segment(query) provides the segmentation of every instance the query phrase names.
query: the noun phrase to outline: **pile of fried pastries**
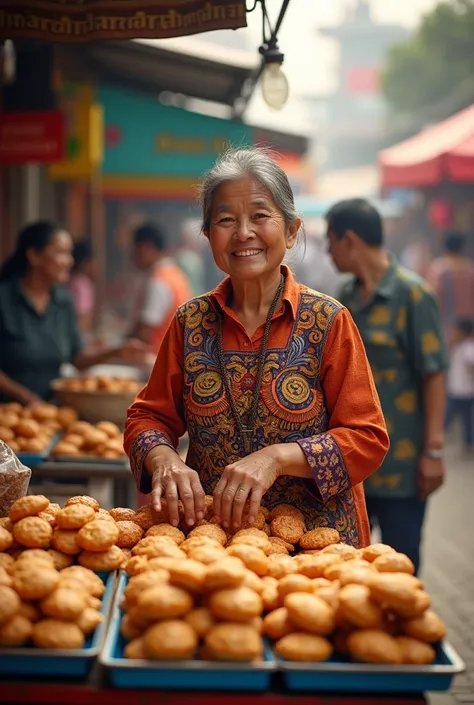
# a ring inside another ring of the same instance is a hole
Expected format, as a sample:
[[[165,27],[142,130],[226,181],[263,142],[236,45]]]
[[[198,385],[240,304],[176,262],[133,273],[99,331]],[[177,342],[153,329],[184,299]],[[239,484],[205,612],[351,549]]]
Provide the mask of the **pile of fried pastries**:
[[[324,526],[307,531],[302,513],[292,505],[280,504],[271,511],[261,507],[252,527],[245,512],[242,528],[232,534],[217,524],[212,512],[212,497],[206,497],[206,517],[191,528],[186,526],[181,504],[179,527],[171,526],[165,501],[159,513],[148,504],[137,511],[127,508],[102,509],[94,498],[85,496],[70,497],[62,509],[40,494],[22,498],[13,505],[8,518],[0,519],[0,586],[11,589],[12,566],[36,555],[49,556],[55,571],[90,569],[96,571],[125,569],[129,577],[122,604],[121,634],[127,642],[124,653],[130,659],[179,660],[199,657],[205,660],[259,662],[263,657],[263,636],[271,641],[277,657],[293,661],[320,662],[337,655],[365,663],[423,665],[434,662],[436,644],[445,637],[445,625],[431,609],[431,600],[408,557],[381,543],[360,550],[341,542],[338,531]],[[19,571],[34,583],[36,571]]]
[[[143,658],[163,660],[193,658],[197,653],[202,659],[225,661],[260,661],[263,656],[262,635],[271,640],[276,654],[283,659],[305,662],[324,662],[334,655],[345,656],[358,663],[427,665],[436,659],[435,645],[446,635],[443,621],[430,609],[431,602],[421,580],[415,577],[413,565],[408,557],[383,544],[357,549],[341,542],[337,530],[323,527],[300,533],[305,521],[300,511],[288,505],[279,505],[271,512],[259,510],[265,526],[243,528],[231,536],[211,520],[202,523],[188,533],[165,522],[153,523],[154,511],[148,506],[126,519],[126,510],[112,510],[121,525],[138,522],[147,534],[133,547],[125,568],[130,578],[125,592],[121,633],[127,642],[124,653],[127,658]],[[298,543],[299,553],[291,555],[296,549],[289,538]]]
[[[64,435],[54,448],[52,453],[53,457],[67,457],[72,459],[76,457],[92,457],[112,460],[126,457],[123,448],[123,436],[118,426],[110,421],[100,421],[94,425],[88,422],[75,420],[65,431]]]
[[[30,645],[45,649],[79,649],[84,647],[86,638],[102,622],[101,597],[105,590],[104,582],[93,572],[78,565],[62,568],[62,559],[55,556],[55,552],[38,549],[26,549],[16,559],[8,553],[0,553],[0,647],[12,648]]]
[[[20,404],[12,402],[7,404],[0,405],[0,439],[9,445],[15,453],[43,453],[49,446],[55,433],[62,433],[77,421],[77,413],[71,407],[58,407],[52,404],[42,402],[25,407]]]
[[[130,393],[137,394],[140,390],[142,385],[139,381],[123,378],[117,378],[110,376],[87,376],[75,378],[65,378],[57,382],[57,387],[65,391],[82,392],[98,392],[112,394]]]

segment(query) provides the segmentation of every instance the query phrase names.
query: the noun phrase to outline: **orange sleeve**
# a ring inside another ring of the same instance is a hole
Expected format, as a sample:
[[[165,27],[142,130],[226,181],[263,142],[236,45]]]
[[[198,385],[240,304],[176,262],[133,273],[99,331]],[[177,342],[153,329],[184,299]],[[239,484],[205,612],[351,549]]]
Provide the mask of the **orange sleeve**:
[[[389,447],[389,440],[380,403],[363,344],[357,329],[347,309],[342,309],[336,316],[327,337],[322,357],[320,378],[329,417],[328,431],[298,441],[312,470],[312,475],[324,503],[334,496],[360,483],[380,467]]]
[[[140,492],[147,493],[151,491],[151,480],[147,473],[143,473],[143,461],[150,450],[158,445],[166,445],[176,450],[180,438],[186,431],[183,408],[183,332],[178,317],[175,316],[164,338],[148,382],[128,411],[124,436],[124,447],[130,458],[131,468]]]

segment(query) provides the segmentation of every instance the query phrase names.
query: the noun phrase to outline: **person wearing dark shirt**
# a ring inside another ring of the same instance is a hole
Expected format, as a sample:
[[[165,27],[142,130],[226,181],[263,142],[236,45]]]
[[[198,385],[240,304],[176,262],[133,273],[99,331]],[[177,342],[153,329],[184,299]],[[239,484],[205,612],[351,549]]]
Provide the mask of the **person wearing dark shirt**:
[[[69,233],[55,222],[39,221],[25,227],[20,233],[14,254],[3,264],[0,274],[0,399],[4,401],[17,401],[26,405],[42,399],[50,399],[52,395],[51,382],[60,375],[61,364],[72,363],[80,370],[120,357],[129,362],[141,362],[149,347],[136,340],[127,341],[122,347],[93,354],[83,350],[76,314],[70,292],[67,287],[73,262],[73,242]]]

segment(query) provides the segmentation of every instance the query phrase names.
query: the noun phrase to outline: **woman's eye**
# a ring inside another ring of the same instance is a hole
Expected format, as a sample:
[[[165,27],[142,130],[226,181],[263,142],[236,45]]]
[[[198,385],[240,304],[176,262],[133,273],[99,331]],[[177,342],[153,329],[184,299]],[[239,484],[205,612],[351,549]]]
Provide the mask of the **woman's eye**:
[[[262,213],[256,213],[254,216],[255,219],[264,219],[269,217],[268,214]]]
[[[222,217],[222,218],[218,220],[218,224],[232,222],[233,218],[229,216],[225,216],[227,217]]]

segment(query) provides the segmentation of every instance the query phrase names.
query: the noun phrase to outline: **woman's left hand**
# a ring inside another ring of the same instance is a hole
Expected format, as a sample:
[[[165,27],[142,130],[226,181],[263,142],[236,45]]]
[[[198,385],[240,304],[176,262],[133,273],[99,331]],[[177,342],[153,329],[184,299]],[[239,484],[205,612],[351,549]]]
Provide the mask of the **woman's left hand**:
[[[213,510],[217,520],[225,527],[237,528],[241,526],[243,511],[246,502],[250,496],[250,505],[248,519],[250,523],[254,522],[263,495],[274,483],[279,476],[280,470],[275,454],[270,446],[254,453],[227,466],[223,472],[221,478],[215,488],[213,498]]]

